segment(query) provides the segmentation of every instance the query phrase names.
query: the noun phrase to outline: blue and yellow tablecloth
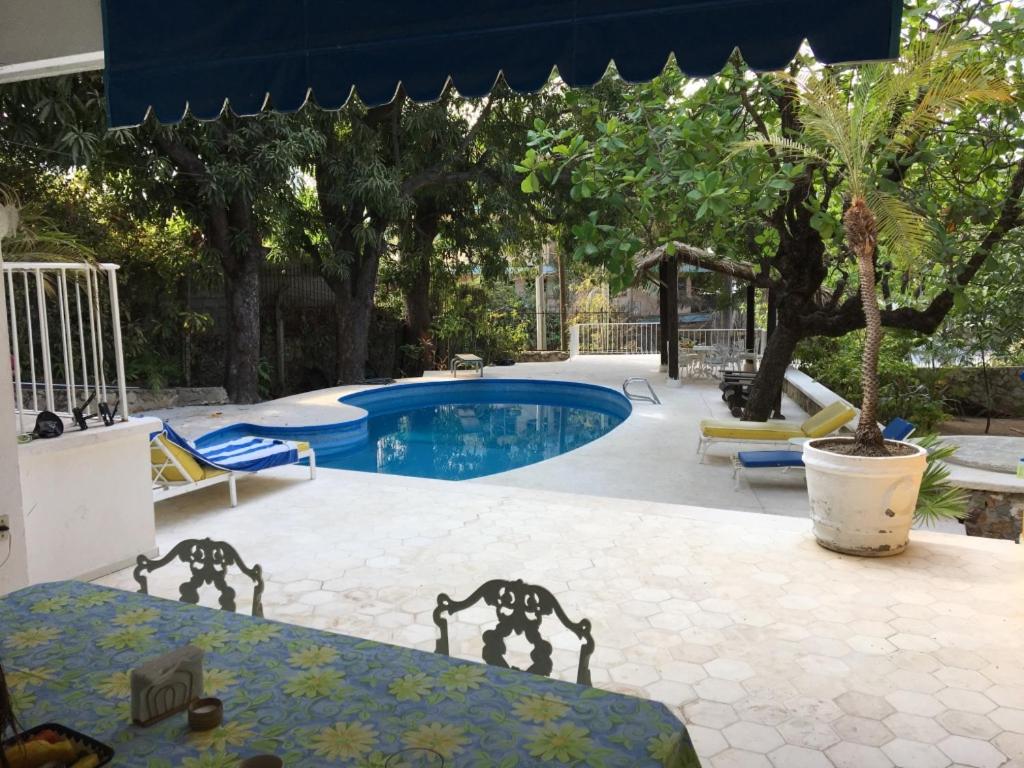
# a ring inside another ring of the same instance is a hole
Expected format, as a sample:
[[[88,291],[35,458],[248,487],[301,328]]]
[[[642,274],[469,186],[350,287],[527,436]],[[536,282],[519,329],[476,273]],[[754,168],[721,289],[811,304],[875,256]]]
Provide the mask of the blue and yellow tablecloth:
[[[234,768],[242,757],[269,752],[281,756],[289,768],[329,766],[376,768],[402,766],[406,749],[420,746],[444,757],[444,766],[501,767],[552,765],[692,768],[700,765],[684,726],[661,704],[601,690],[365,640],[74,582],[33,586],[0,598],[0,655],[22,724],[27,727],[46,721],[57,721],[112,745],[117,752],[112,765],[145,768]],[[128,671],[141,662],[189,643],[205,650],[205,693],[225,700],[224,725],[206,733],[189,733],[183,714],[143,730],[130,724]]]

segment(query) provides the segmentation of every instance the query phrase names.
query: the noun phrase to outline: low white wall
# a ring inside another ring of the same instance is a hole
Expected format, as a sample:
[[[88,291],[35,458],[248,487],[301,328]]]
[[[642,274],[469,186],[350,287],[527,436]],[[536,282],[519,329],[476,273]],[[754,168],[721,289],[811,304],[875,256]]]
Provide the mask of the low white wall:
[[[809,414],[813,414],[835,402],[841,402],[856,410],[856,415],[843,430],[855,431],[860,417],[860,411],[851,403],[806,374],[793,367],[788,367],[785,376],[784,392]]]
[[[155,550],[155,525],[148,444],[150,433],[160,427],[159,420],[139,417],[110,427],[95,427],[83,432],[70,427],[61,438],[35,441],[19,447],[19,458],[28,583],[77,578],[94,578],[133,563],[138,554]]]

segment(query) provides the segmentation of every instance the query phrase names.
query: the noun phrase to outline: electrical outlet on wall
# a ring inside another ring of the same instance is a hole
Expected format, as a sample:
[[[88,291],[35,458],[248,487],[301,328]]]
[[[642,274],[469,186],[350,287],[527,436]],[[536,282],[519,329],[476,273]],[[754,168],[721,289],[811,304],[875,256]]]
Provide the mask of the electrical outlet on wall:
[[[0,542],[7,540],[10,534],[9,532],[10,520],[9,515],[0,515]]]

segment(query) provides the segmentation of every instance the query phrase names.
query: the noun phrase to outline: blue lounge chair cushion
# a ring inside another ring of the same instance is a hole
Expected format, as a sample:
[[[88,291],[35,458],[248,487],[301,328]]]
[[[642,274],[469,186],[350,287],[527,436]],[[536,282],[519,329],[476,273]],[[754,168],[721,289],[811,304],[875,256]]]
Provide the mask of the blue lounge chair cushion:
[[[895,417],[886,425],[883,431],[883,438],[890,440],[904,440],[910,436],[916,429],[915,425],[899,417]]]
[[[746,451],[738,452],[737,456],[740,464],[745,468],[803,467],[802,455],[800,451],[777,450],[775,451]]]

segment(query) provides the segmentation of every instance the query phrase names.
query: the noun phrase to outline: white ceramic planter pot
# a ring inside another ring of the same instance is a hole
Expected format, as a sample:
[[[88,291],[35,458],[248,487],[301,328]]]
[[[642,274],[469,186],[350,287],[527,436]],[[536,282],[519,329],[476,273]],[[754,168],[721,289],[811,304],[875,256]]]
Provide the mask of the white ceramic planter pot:
[[[922,477],[926,467],[926,450],[912,443],[902,443],[914,449],[914,453],[903,456],[865,457],[840,455],[814,447],[819,441],[810,441],[805,445],[803,454],[814,534],[819,544],[831,550],[854,555],[882,557],[899,554],[906,548]]]

